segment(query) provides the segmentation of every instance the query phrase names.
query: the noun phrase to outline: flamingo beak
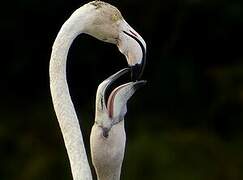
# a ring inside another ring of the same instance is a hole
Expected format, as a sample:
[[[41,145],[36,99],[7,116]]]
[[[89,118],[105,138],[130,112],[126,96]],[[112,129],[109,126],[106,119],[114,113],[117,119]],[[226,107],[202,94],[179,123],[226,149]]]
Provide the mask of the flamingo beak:
[[[129,68],[125,68],[121,70],[109,77],[100,84],[97,91],[96,103],[96,107],[98,111],[104,111],[102,110],[106,109],[106,105],[105,98],[106,92],[109,86],[116,80],[123,75],[129,72],[130,69]]]
[[[130,33],[126,31],[123,31],[125,34],[135,40],[141,49],[142,55],[141,54],[141,59],[137,59],[130,61],[128,56],[127,59],[128,57],[129,66],[131,69],[131,80],[134,81],[140,80],[143,74],[145,68],[146,62],[146,45],[144,41],[140,35],[133,33],[133,31],[130,31]]]
[[[111,84],[115,81],[120,77],[125,74],[129,72],[130,70],[129,68],[125,68],[112,75],[103,81],[98,87],[96,97],[96,118],[95,122],[101,125],[103,132],[103,137],[107,138],[109,136],[109,132],[112,126],[112,122],[108,117],[109,114],[108,113],[106,99],[105,97],[107,93],[107,90]],[[104,117],[102,118],[97,118],[99,117]]]

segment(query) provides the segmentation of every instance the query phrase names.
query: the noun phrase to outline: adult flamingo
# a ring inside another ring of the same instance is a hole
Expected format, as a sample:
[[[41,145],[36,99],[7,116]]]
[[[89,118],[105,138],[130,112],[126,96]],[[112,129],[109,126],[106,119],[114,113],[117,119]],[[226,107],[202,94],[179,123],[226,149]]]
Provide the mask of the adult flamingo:
[[[66,76],[66,62],[69,49],[73,41],[79,34],[84,33],[88,34],[100,40],[110,43],[116,44],[121,52],[126,56],[128,64],[131,68],[132,75],[132,79],[136,80],[140,78],[144,69],[146,53],[146,45],[142,37],[126,22],[117,8],[107,3],[100,1],[94,1],[84,5],[75,11],[63,25],[58,34],[53,45],[52,50],[49,73],[50,73],[50,86],[53,104],[63,136],[69,159],[74,180],[91,180],[92,178],[83,141],[82,135],[77,117],[69,92]]]

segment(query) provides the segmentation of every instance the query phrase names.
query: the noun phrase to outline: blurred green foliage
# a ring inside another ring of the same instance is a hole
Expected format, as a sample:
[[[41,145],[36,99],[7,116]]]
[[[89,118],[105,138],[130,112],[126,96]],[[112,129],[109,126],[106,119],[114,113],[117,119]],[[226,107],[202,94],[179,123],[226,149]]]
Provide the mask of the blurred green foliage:
[[[243,11],[243,2],[238,0],[227,1],[211,0],[179,0],[167,1],[155,0],[150,2],[145,0],[123,1],[114,1],[108,0],[119,8],[126,19],[146,40],[148,49],[148,63],[143,77],[148,80],[148,86],[137,92],[130,102],[128,108],[128,114],[126,118],[127,146],[121,179],[204,180],[243,180],[243,82],[243,57],[242,53]],[[76,8],[88,1],[36,1],[23,0],[14,2],[10,1],[3,3],[1,14],[2,20],[0,26],[2,33],[0,40],[3,47],[1,54],[2,67],[0,72],[1,82],[0,121],[0,180],[27,180],[72,179],[68,159],[52,105],[49,89],[48,69],[51,47],[56,35],[62,24]],[[67,71],[71,94],[82,126],[86,147],[89,155],[89,135],[94,117],[94,105],[96,88],[102,80],[126,65],[124,57],[120,55],[114,45],[107,44],[96,40],[86,35],[81,35],[74,43],[70,51]]]

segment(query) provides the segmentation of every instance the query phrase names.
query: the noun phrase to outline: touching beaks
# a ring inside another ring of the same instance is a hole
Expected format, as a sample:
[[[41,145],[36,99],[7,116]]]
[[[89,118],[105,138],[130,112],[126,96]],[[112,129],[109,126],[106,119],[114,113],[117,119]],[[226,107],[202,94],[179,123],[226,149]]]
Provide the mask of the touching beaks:
[[[139,38],[135,36],[135,33],[133,36],[133,32],[129,33],[125,31],[123,31],[124,33],[132,38],[137,42],[141,49],[142,53],[142,57],[139,58],[141,59],[133,60],[132,62],[130,59],[133,58],[128,56],[128,60],[129,62],[131,61],[131,64],[129,64],[129,65],[131,69],[131,77],[132,81],[135,81],[141,79],[141,77],[145,68],[146,62],[146,48],[142,42],[144,41],[143,39],[143,41],[139,40]],[[140,37],[139,35],[140,39],[142,39],[141,36]]]
[[[128,64],[131,69],[131,77],[132,81],[135,81],[141,79],[146,63],[146,44],[144,40],[125,20],[123,20],[121,24],[121,29],[122,29],[119,35],[119,37],[117,45],[120,51],[120,52],[124,54],[127,60]]]

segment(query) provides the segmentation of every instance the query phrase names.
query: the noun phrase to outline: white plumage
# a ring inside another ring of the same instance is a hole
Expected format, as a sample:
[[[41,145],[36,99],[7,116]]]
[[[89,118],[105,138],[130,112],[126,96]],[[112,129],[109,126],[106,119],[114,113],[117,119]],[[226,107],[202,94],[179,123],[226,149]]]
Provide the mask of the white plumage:
[[[66,76],[66,62],[69,49],[74,39],[81,33],[85,33],[95,37],[103,41],[115,44],[119,46],[120,51],[124,53],[130,66],[139,65],[139,69],[136,68],[137,73],[133,73],[135,79],[141,75],[145,55],[144,48],[146,51],[146,45],[142,37],[135,32],[126,22],[117,8],[101,1],[93,1],[77,9],[63,25],[56,38],[52,48],[49,73],[50,73],[50,88],[54,107],[64,140],[70,162],[73,178],[75,180],[91,180],[92,178],[90,168],[88,163],[82,136],[77,116],[70,96]],[[110,133],[112,134],[115,129],[113,129]],[[124,36],[128,35],[124,40]],[[128,55],[134,53],[134,55]],[[123,33],[125,32],[129,35]]]
[[[95,122],[92,128],[90,139],[92,161],[96,171],[99,180],[119,180],[120,176],[121,170],[124,154],[125,149],[126,135],[124,127],[124,117],[127,110],[126,105],[128,100],[134,93],[138,88],[145,84],[145,81],[139,81],[123,84],[114,89],[110,94],[108,98],[108,103],[105,102],[105,95],[108,87],[117,79],[122,75],[128,72],[130,69],[125,68],[111,76],[100,84],[97,91],[96,100],[96,111]]]

